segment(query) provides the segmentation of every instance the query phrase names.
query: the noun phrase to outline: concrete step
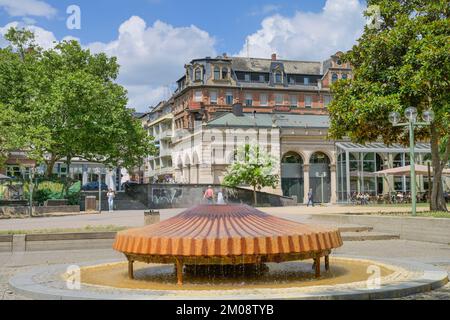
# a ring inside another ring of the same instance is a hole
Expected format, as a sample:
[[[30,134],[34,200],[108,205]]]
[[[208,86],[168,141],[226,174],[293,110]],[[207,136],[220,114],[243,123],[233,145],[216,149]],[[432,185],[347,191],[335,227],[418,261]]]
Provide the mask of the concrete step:
[[[400,236],[396,234],[392,234],[379,232],[368,231],[364,231],[362,232],[342,232],[341,235],[343,241],[365,241],[386,240],[391,240],[400,239]]]
[[[358,233],[365,232],[369,232],[373,230],[373,228],[368,226],[349,225],[347,226],[339,226],[339,229],[341,233],[349,232]]]

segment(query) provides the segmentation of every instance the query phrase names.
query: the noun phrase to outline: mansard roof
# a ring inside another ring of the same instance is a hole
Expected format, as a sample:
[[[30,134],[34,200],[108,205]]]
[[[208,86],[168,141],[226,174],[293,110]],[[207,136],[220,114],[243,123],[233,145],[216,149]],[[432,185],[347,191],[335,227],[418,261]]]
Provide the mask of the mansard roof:
[[[321,70],[322,62],[308,61],[278,60],[274,61],[270,59],[250,58],[234,57],[232,59],[232,67],[234,71],[253,72],[269,73],[273,68],[273,63],[281,64],[284,68],[284,72],[288,74],[300,74],[321,75]]]
[[[328,128],[330,121],[328,115],[302,115],[298,114],[276,113],[245,113],[241,116],[237,116],[232,113],[227,113],[207,123],[209,127],[255,127],[270,128],[268,127],[287,128]]]

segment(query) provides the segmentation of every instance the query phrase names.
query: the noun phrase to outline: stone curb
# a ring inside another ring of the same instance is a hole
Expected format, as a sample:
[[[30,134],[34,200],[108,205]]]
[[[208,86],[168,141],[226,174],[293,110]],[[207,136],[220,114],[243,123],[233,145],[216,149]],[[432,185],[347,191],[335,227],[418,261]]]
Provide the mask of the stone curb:
[[[448,283],[448,273],[431,265],[397,259],[377,259],[376,262],[384,263],[416,271],[423,271],[422,275],[417,278],[398,283],[382,285],[380,289],[346,289],[339,291],[338,286],[333,290],[325,288],[321,291],[312,293],[291,292],[285,296],[271,293],[260,289],[260,293],[248,293],[234,297],[232,292],[228,295],[222,295],[218,297],[190,295],[185,294],[178,297],[169,296],[163,291],[116,289],[112,292],[103,287],[95,287],[99,291],[103,290],[105,292],[94,292],[81,289],[77,290],[61,289],[65,284],[64,280],[55,281],[59,288],[48,287],[52,282],[45,279],[38,280],[44,276],[63,274],[69,265],[59,265],[37,268],[30,271],[18,274],[11,278],[9,282],[10,288],[20,294],[34,299],[45,300],[118,300],[128,299],[135,300],[187,300],[218,299],[225,300],[238,298],[244,300],[262,299],[267,300],[277,299],[282,300],[354,300],[387,299],[398,298],[414,294],[430,291],[441,287]],[[99,264],[118,262],[117,260],[109,260],[79,264],[80,267]],[[340,258],[363,259],[375,260],[369,257],[344,256],[336,255]],[[87,286],[88,289],[94,286]]]

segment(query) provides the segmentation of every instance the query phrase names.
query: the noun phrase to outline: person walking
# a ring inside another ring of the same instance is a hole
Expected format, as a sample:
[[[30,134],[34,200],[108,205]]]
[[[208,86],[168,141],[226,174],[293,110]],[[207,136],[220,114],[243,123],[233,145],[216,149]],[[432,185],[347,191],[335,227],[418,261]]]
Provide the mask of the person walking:
[[[222,205],[226,204],[225,203],[223,195],[223,192],[221,191],[218,192],[217,200],[217,204]]]
[[[114,200],[115,194],[113,190],[111,189],[110,188],[107,194],[107,197],[108,201],[109,211],[110,213],[113,212],[114,208]]]
[[[207,190],[205,191],[204,195],[204,199],[206,199],[209,205],[213,204],[214,200],[214,190],[213,190],[211,185],[209,185]]]
[[[314,207],[313,196],[313,191],[311,188],[308,193],[308,202],[307,206],[308,208],[311,203],[312,207]]]

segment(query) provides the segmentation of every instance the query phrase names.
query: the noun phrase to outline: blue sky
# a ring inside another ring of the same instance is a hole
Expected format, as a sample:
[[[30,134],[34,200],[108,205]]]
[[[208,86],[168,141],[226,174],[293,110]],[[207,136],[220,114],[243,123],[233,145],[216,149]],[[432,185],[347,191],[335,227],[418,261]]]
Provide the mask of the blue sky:
[[[38,42],[44,47],[51,47],[55,41],[75,37],[86,47],[95,52],[103,52],[117,56],[122,67],[119,81],[129,90],[130,106],[142,111],[169,95],[174,82],[183,74],[183,65],[192,59],[208,55],[212,56],[226,52],[230,55],[251,56],[268,58],[275,51],[279,57],[287,59],[322,60],[339,50],[349,50],[361,33],[364,25],[362,13],[365,7],[361,0],[238,0],[218,1],[194,0],[188,1],[170,0],[16,0],[0,0],[0,46],[7,45],[1,36],[11,26],[26,26],[36,33]],[[81,13],[81,30],[69,30],[65,24],[70,15],[65,12],[70,5],[79,6]]]

